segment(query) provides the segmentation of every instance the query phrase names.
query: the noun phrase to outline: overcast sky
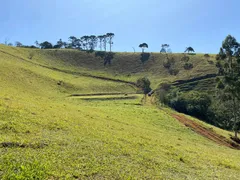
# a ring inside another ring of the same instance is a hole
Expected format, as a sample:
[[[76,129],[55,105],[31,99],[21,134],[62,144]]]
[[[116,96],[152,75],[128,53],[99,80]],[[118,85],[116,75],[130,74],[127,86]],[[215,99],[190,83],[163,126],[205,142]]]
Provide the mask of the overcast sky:
[[[69,36],[73,36],[80,37],[84,35],[100,35],[109,32],[115,33],[113,51],[131,51],[134,46],[138,52],[142,50],[137,46],[145,41],[149,46],[148,52],[159,52],[161,44],[165,43],[169,43],[173,52],[183,52],[187,46],[191,46],[198,52],[217,53],[222,42],[227,35],[230,34],[240,41],[240,31],[239,14],[240,0],[1,0],[0,13],[0,42],[3,43],[6,38],[11,42],[19,41],[28,45],[33,44],[37,40],[40,42],[47,40],[54,44],[60,38],[67,41]]]

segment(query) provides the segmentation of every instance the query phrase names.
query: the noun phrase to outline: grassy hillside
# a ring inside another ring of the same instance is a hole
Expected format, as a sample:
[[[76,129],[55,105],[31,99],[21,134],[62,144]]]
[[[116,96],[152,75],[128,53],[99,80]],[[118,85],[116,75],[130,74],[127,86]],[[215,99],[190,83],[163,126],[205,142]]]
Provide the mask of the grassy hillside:
[[[67,50],[59,51],[50,50],[46,51],[36,50],[35,55],[32,60],[27,57],[32,50],[0,46],[0,179],[144,179],[239,179],[240,163],[240,151],[219,145],[212,141],[197,134],[171,116],[177,112],[165,108],[159,109],[150,104],[151,99],[147,99],[146,105],[141,104],[142,95],[134,94],[137,90],[132,84],[83,76],[78,72],[101,76],[107,76],[112,78],[133,81],[139,76],[147,74],[157,83],[168,77],[163,71],[160,58],[158,64],[159,69],[150,62],[143,65],[140,62],[130,65],[134,59],[126,59],[127,56],[138,57],[134,54],[117,54],[124,62],[129,63],[124,70],[120,68],[124,63],[114,60],[112,66],[104,68],[101,61],[97,65],[97,60],[80,52]],[[199,61],[199,69],[193,70],[191,76],[212,72],[211,65],[208,70],[206,65],[200,72],[202,66]],[[202,125],[228,138],[230,133],[200,122]],[[70,97],[71,94],[92,94],[110,93],[112,95],[105,95]],[[176,77],[171,77],[169,79],[188,78],[183,72]],[[126,76],[130,71],[131,77]],[[153,74],[153,70],[160,74]],[[197,54],[196,58],[202,56]],[[91,61],[96,62],[95,66]],[[79,56],[84,56],[83,60]]]
[[[21,57],[32,62],[49,67],[53,67],[62,70],[85,73],[93,75],[100,76],[129,81],[135,82],[140,77],[147,76],[151,80],[152,84],[152,88],[156,88],[159,83],[163,81],[172,81],[182,79],[187,79],[217,72],[217,70],[214,64],[209,63],[209,61],[215,61],[215,56],[211,55],[210,59],[206,60],[202,54],[193,55],[189,55],[190,60],[188,61],[193,64],[193,68],[190,70],[186,70],[183,68],[184,62],[181,60],[184,55],[182,54],[170,54],[168,58],[175,58],[175,63],[174,68],[178,69],[179,73],[175,76],[169,74],[168,69],[164,68],[163,63],[166,58],[166,54],[154,53],[150,53],[149,59],[143,64],[140,58],[141,53],[115,53],[114,58],[112,61],[111,65],[103,66],[103,59],[95,56],[95,53],[89,53],[81,51],[64,49],[65,50],[41,50],[37,49],[35,50],[22,48],[8,47],[0,45],[0,51],[7,53],[10,55]],[[31,60],[28,58],[30,53],[35,54]]]

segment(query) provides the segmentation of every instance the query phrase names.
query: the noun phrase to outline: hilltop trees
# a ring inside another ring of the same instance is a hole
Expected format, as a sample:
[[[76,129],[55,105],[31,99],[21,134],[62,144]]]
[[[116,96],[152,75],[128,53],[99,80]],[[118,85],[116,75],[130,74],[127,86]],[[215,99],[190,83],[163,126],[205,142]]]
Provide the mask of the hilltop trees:
[[[93,35],[85,35],[79,38],[75,36],[71,36],[68,38],[68,42],[65,42],[61,40],[63,39],[59,39],[55,45],[47,41],[40,43],[37,41],[35,41],[36,46],[30,46],[24,45],[21,43],[17,41],[15,44],[16,47],[34,48],[49,49],[55,48],[56,49],[61,48],[76,49],[89,51],[94,51],[98,46],[100,51],[104,50],[106,53],[107,49],[107,45],[109,44],[109,50],[111,53],[113,44],[113,39],[115,36],[115,34],[113,33],[107,33],[104,35],[97,35],[99,36]],[[8,45],[8,39],[5,40],[6,45]]]
[[[61,48],[66,47],[66,43],[61,40],[63,39],[58,39],[60,40],[56,42],[58,43],[52,47],[54,48]]]
[[[23,45],[21,42],[17,41],[15,43],[16,47],[22,47]]]
[[[106,34],[107,38],[107,42],[109,43],[110,49],[110,53],[111,51],[113,43],[112,40],[114,38],[115,34],[113,33],[108,33]]]
[[[232,125],[233,129],[235,133],[235,138],[237,138],[239,130],[240,130],[240,45],[234,37],[230,35],[228,35],[223,42],[218,55],[217,58],[218,61],[217,66],[219,70],[219,74],[223,76],[217,79],[218,84],[217,87],[219,91],[218,90],[220,99],[221,97],[221,102],[223,103],[229,114],[229,120]]]
[[[160,53],[166,53],[172,51],[169,49],[170,45],[168,44],[163,44],[161,45],[162,49],[161,48]]]
[[[148,44],[147,43],[143,43],[138,46],[141,48],[142,48],[142,53],[144,53],[144,49],[147,48],[148,48]]]
[[[95,35],[91,35],[90,37],[89,35],[89,44],[90,50],[93,50],[97,47],[98,39]]]
[[[103,35],[103,46],[105,51],[106,51],[107,45],[107,35]]]
[[[39,45],[41,49],[49,49],[53,48],[53,46],[50,42],[46,41],[43,42],[39,44]]]
[[[81,40],[74,36],[70,36],[68,40],[69,40],[70,43],[66,44],[68,43],[62,43],[62,45],[63,45],[68,48],[77,49],[81,49]],[[62,42],[59,43],[60,45],[61,43]]]
[[[98,36],[99,42],[99,46],[101,52],[102,50],[103,42],[104,36],[105,35],[100,35]]]
[[[193,48],[191,47],[186,47],[186,50],[183,52],[188,52],[188,54],[191,52],[195,52]]]

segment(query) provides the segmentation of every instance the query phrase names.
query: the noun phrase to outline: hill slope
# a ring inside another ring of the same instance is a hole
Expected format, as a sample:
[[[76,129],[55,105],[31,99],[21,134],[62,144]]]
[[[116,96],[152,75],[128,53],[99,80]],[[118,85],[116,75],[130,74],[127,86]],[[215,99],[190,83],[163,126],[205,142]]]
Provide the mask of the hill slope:
[[[142,64],[140,53],[115,53],[113,60],[111,61],[111,65],[103,66],[103,59],[95,55],[95,53],[88,53],[83,51],[63,49],[47,50],[31,49],[8,47],[0,45],[0,51],[3,53],[8,53],[9,55],[21,57],[26,59],[32,62],[49,67],[56,68],[62,70],[74,72],[79,72],[89,74],[97,76],[101,76],[110,78],[124,80],[134,82],[140,77],[147,76],[151,81],[154,89],[160,82],[165,81],[173,81],[183,79],[187,79],[204,75],[216,73],[217,69],[214,64],[208,63],[214,61],[214,55],[211,55],[210,59],[206,60],[202,54],[193,55],[189,55],[189,62],[193,64],[193,68],[190,70],[185,70],[183,67],[185,62],[181,59],[186,55],[180,54],[168,54],[169,59],[174,58],[175,63],[174,68],[179,70],[179,72],[176,76],[170,75],[167,68],[164,68],[163,64],[166,59],[166,55],[158,53],[150,53],[149,59]],[[33,54],[33,58],[31,60],[28,58],[31,53]]]
[[[113,70],[96,64],[91,67],[80,58],[81,66],[77,67],[69,60],[52,55],[53,51],[44,51],[36,50],[36,55],[32,60],[28,59],[29,50],[0,46],[0,136],[0,179],[32,179],[36,178],[43,179],[215,179],[239,179],[240,161],[240,151],[219,145],[212,141],[199,135],[183,125],[172,116],[173,111],[165,108],[159,109],[151,105],[151,103],[141,104],[142,95],[135,95],[136,89],[132,84],[91,77],[83,76],[78,72],[104,77],[109,77],[117,79],[132,81],[146,72],[138,72],[126,78],[125,73],[131,72],[131,67],[120,75],[115,76]],[[229,139],[229,132],[205,124],[194,119],[198,123]],[[77,97],[68,97],[73,93],[85,94],[112,93],[119,93],[119,95],[113,95]],[[150,75],[153,81],[161,82],[157,79],[166,76],[158,74],[157,77]],[[200,74],[211,72],[202,70]],[[156,68],[149,65],[149,70]],[[172,78],[174,79],[185,76],[184,75]],[[59,52],[65,54],[65,50]],[[147,98],[147,102],[152,100]],[[116,72],[121,73],[120,69]]]

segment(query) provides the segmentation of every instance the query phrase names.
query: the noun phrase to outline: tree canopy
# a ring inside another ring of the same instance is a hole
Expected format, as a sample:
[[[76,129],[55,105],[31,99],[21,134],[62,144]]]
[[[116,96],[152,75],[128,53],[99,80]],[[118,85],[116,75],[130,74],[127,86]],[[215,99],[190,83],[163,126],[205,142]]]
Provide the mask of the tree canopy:
[[[183,52],[188,52],[188,53],[192,52],[196,52],[195,51],[192,47],[187,47],[185,51]]]
[[[217,83],[218,81],[217,87],[219,91],[219,96],[224,104],[225,104],[225,108],[227,108],[230,113],[229,122],[230,120],[233,124],[233,129],[235,133],[235,138],[237,138],[237,134],[240,129],[240,55],[240,45],[234,37],[230,35],[228,35],[223,42],[218,55],[216,58],[218,62],[217,65],[219,72],[220,77],[217,78]]]
[[[39,45],[41,49],[49,49],[53,48],[53,46],[50,42],[46,41],[43,42],[39,44]]]
[[[142,48],[142,52],[144,53],[144,49],[147,48],[148,48],[148,44],[147,43],[143,43],[138,46],[141,48]]]

